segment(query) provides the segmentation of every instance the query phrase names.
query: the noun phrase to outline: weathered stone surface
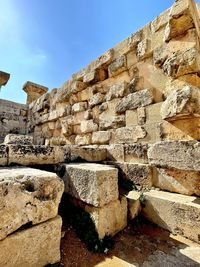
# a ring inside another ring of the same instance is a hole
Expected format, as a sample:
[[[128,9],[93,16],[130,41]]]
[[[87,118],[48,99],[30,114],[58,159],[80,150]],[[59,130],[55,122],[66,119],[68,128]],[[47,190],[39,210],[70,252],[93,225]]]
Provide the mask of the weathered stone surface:
[[[28,81],[24,84],[23,89],[27,94],[27,104],[29,104],[36,100],[41,96],[47,92],[48,90],[48,88],[44,86]]]
[[[91,143],[91,134],[87,134],[85,135],[77,135],[75,138],[75,144],[78,145],[82,145],[80,146],[85,145],[90,145]]]
[[[0,86],[3,86],[1,85],[5,86],[7,83],[10,77],[10,74],[2,71],[0,71]]]
[[[137,114],[138,124],[140,125],[144,125],[146,121],[146,112],[145,107],[139,107],[137,110]]]
[[[200,196],[200,172],[186,171],[170,169],[157,168],[156,170],[156,174],[154,175],[153,184],[160,189],[187,195],[195,195]]]
[[[147,152],[148,148],[148,144],[136,143],[134,144],[125,144],[124,147],[124,161],[132,163],[148,163]]]
[[[8,149],[6,145],[0,144],[0,166],[6,166],[8,163]]]
[[[82,133],[89,133],[97,131],[98,127],[98,126],[97,124],[92,121],[94,120],[89,120],[85,121],[82,121],[80,127],[81,134]]]
[[[106,149],[107,151],[107,159],[110,161],[120,161],[118,162],[124,161],[124,148],[123,144],[110,144],[112,145],[108,145],[100,146]]]
[[[141,60],[149,56],[150,54],[149,55],[150,45],[150,41],[149,39],[145,39],[143,40],[138,44],[137,49],[137,56],[139,60]]]
[[[106,96],[106,101],[109,101],[115,98],[123,97],[125,93],[125,91],[127,87],[127,83],[125,82],[122,82],[115,84],[109,88],[109,90]]]
[[[183,89],[176,91],[172,91],[162,105],[161,110],[161,115],[163,119],[174,120],[172,119],[183,118],[189,116],[200,116],[200,93],[198,88],[193,87],[189,86],[185,86]]]
[[[79,207],[83,209],[90,214],[90,215],[100,239],[104,239],[105,235],[109,235],[113,236],[120,231],[124,229],[127,225],[127,201],[125,197],[122,197],[120,200],[116,200],[109,203],[99,208],[95,207],[93,207],[75,199],[70,199],[70,200],[74,205]]]
[[[97,131],[99,132],[94,132],[92,135],[92,143],[95,144],[105,144],[109,143],[109,142],[111,135],[109,131]]]
[[[32,145],[9,145],[9,159],[8,163],[11,164],[29,165],[40,164],[38,165],[45,164],[54,164],[62,162],[64,162],[64,151],[62,147],[54,146]]]
[[[112,77],[117,75],[126,70],[126,57],[124,56],[122,56],[116,59],[109,65],[108,70],[109,76]]]
[[[78,199],[79,199],[88,204],[90,204],[96,207],[101,207],[107,204],[112,201],[117,200],[119,195],[118,188],[118,176],[117,178],[118,173],[117,169],[112,167],[98,164],[90,163],[80,163],[78,164],[71,164],[65,165],[66,172],[63,178],[65,185],[65,192]]]
[[[100,130],[117,129],[115,128],[124,127],[125,125],[125,117],[124,115],[120,115],[118,116],[112,116],[108,118],[104,118],[100,120],[99,127]]]
[[[32,145],[33,143],[33,137],[31,136],[25,135],[13,134],[10,134],[6,135],[6,136],[4,140],[4,144],[15,144],[28,145]]]
[[[139,107],[143,107],[152,104],[154,99],[152,90],[148,89],[147,89],[131,94],[130,94],[122,99],[120,103],[116,106],[116,112],[118,113],[122,113],[126,111],[126,110],[130,110],[135,109]]]
[[[57,218],[52,219],[30,228],[18,231],[10,235],[5,239],[0,242],[0,266],[9,267],[42,267],[59,262],[60,260],[60,250],[61,230],[62,220],[60,216],[55,217]]]
[[[81,146],[83,147],[76,146],[72,146],[71,149],[71,161],[77,161],[84,160],[90,162],[96,162],[103,161],[106,159],[107,155],[106,149],[104,148],[102,148],[96,145],[92,145],[88,146]]]
[[[125,115],[126,123],[126,127],[137,126],[138,124],[138,115],[137,110],[126,110]]]
[[[160,167],[165,168],[173,168],[183,170],[200,171],[200,142],[196,141],[162,141],[164,142],[159,142],[150,146],[148,150],[148,157],[150,164]]]
[[[56,216],[58,211],[58,206],[64,190],[64,185],[62,180],[58,178],[56,174],[31,168],[17,167],[11,168],[0,168],[0,203],[1,207],[0,212],[0,240],[4,239],[8,235],[20,228],[22,226],[28,223],[37,224],[47,220]]]
[[[105,98],[104,94],[100,93],[97,93],[95,94],[91,97],[89,101],[89,105],[91,108],[97,105],[102,103],[104,100],[104,96]]]
[[[128,207],[128,216],[130,220],[131,220],[137,217],[141,211],[142,209],[140,202],[140,192],[136,191],[130,191],[126,196]]]
[[[200,224],[200,211],[199,198],[189,196],[185,196],[178,194],[152,190],[144,193],[145,199],[145,206],[143,210],[143,214],[151,221],[163,228],[168,230],[173,233],[182,235],[200,244],[199,234]]]
[[[87,109],[87,102],[78,102],[80,103],[75,103],[72,107],[72,112],[75,113],[79,112],[84,111]]]
[[[146,135],[146,131],[140,126],[136,126],[134,127],[124,127],[117,129],[113,135],[113,140],[112,142],[117,144],[124,143],[132,143],[136,142],[140,139],[144,138]]]

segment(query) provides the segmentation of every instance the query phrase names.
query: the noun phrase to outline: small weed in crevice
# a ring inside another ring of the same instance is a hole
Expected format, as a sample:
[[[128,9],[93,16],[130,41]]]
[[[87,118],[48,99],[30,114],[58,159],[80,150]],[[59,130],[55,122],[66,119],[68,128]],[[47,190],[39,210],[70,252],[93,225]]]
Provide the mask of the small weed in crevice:
[[[139,198],[140,203],[143,209],[145,207],[145,203],[146,201],[144,193],[142,192]]]

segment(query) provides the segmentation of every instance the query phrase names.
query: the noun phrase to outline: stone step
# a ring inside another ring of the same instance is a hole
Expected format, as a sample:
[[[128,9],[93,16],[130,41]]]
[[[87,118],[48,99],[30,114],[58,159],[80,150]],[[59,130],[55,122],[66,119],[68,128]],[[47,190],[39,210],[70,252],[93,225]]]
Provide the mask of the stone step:
[[[145,202],[145,206],[142,212],[145,217],[154,223],[163,228],[168,230],[174,234],[179,234],[192,240],[200,244],[200,198],[192,196],[186,196],[179,194],[171,193],[160,191],[152,190],[144,193]]]
[[[99,164],[91,163],[73,163],[69,164],[62,164],[63,170],[63,174],[62,178],[65,184],[65,192],[74,197],[88,204],[92,205],[96,207],[101,207],[113,201],[117,200],[119,196],[118,187],[118,170],[113,167]]]
[[[56,174],[31,168],[21,167],[17,167],[7,168],[0,168],[0,240],[1,240],[24,225],[28,224],[32,224],[34,225],[45,221],[56,216],[58,212],[58,207],[64,190],[64,186],[63,182]]]
[[[52,264],[54,264],[60,261],[60,250],[61,230],[62,220],[60,216],[57,217],[37,225],[24,230],[20,230],[10,235],[5,239],[0,241],[0,266],[5,267],[43,267]]]

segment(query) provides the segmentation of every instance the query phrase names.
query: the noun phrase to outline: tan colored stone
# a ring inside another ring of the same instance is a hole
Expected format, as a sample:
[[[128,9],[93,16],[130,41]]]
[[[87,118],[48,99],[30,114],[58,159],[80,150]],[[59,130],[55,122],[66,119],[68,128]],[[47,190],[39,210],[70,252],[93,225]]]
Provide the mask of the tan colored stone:
[[[112,139],[112,143],[120,144],[121,143],[132,143],[136,142],[140,139],[143,139],[146,135],[146,131],[140,126],[131,127],[124,127],[116,129],[116,130],[113,134]]]
[[[143,40],[138,44],[137,49],[137,53],[138,61],[139,61],[145,58],[150,56],[151,54],[151,44],[149,39],[145,39]]]
[[[77,161],[84,160],[90,162],[97,162],[106,160],[107,154],[106,149],[104,148],[99,147],[96,145],[91,145],[89,146],[81,146],[83,147],[76,146],[72,146],[71,149],[71,161]]]
[[[125,116],[123,115],[116,116],[104,117],[104,118],[102,117],[103,113],[102,113],[100,117],[99,128],[101,130],[115,129],[117,128],[124,127],[125,125]]]
[[[115,76],[119,74],[127,69],[126,57],[124,56],[122,56],[116,59],[109,65],[108,69],[109,77],[111,77]]]
[[[112,167],[99,164],[89,163],[80,163],[76,164],[71,164],[65,165],[66,171],[63,178],[65,185],[65,192],[78,199],[79,199],[88,204],[90,204],[96,207],[101,207],[113,201],[117,200],[119,195],[118,188],[118,173],[117,169]]]
[[[56,216],[58,211],[58,207],[64,190],[64,185],[62,180],[57,175],[53,173],[30,168],[12,167],[14,168],[0,168],[0,203],[1,207],[0,212],[0,223],[1,227],[0,232],[0,240],[4,239],[8,235],[20,228],[22,226],[28,223],[37,224],[47,220]]]
[[[135,126],[138,124],[138,117],[137,110],[126,110],[125,115],[126,123],[126,127]]]
[[[75,103],[72,107],[72,112],[75,113],[85,111],[87,108],[87,102],[78,102],[80,103]]]
[[[138,124],[140,125],[144,125],[146,121],[146,111],[145,107],[140,107],[138,108],[137,109],[137,116]]]
[[[124,148],[122,144],[113,144],[109,145],[105,145],[100,147],[106,148],[107,152],[107,159],[110,161],[120,161],[118,162],[124,161]]]
[[[99,126],[92,121],[94,120],[85,120],[87,121],[82,121],[80,127],[81,133],[89,133],[97,131],[98,127]]]
[[[173,233],[182,235],[198,243],[200,242],[199,238],[200,220],[199,221],[200,215],[199,198],[190,196],[186,196],[178,194],[152,190],[144,193],[145,201],[145,206],[143,210],[143,215],[156,224],[163,228],[168,230]]]
[[[4,140],[4,144],[14,144],[29,145],[33,144],[33,138],[32,136],[15,134],[10,134],[6,135],[6,136]]]
[[[126,195],[125,196],[127,200],[128,208],[128,216],[130,220],[132,220],[138,216],[142,209],[140,202],[140,192],[136,191],[131,191]]]
[[[3,86],[5,86],[7,83],[10,77],[10,74],[2,71],[0,71],[0,87]]]
[[[75,138],[75,144],[78,145],[90,145],[91,143],[91,134],[89,133],[90,134],[81,135],[77,135]]]
[[[0,166],[6,166],[8,163],[8,150],[6,145],[0,144]]]
[[[146,120],[146,124],[157,123],[162,122],[161,113],[161,109],[163,102],[159,102],[161,103],[157,103],[147,106],[146,108],[145,106]]]
[[[18,231],[9,236],[5,239],[0,242],[0,249],[1,253],[0,262],[0,266],[9,267],[43,267],[49,265],[54,264],[60,261],[60,251],[61,229],[62,221],[60,216],[58,216],[53,219],[47,221],[33,227]]]
[[[92,135],[92,143],[95,144],[105,144],[109,143],[109,142],[111,135],[109,131],[97,131],[99,132],[94,132]]]
[[[109,101],[115,98],[119,98],[124,96],[126,88],[127,88],[127,84],[126,82],[122,82],[120,83],[114,84],[114,85],[110,87],[108,92],[106,96],[106,101]]]
[[[125,162],[134,163],[148,163],[147,154],[148,145],[146,144],[139,143],[135,143],[133,144],[125,144],[124,147],[124,160]]]
[[[100,93],[97,93],[95,94],[90,98],[89,103],[89,107],[91,108],[97,105],[102,103],[103,101],[104,103],[104,94]]]

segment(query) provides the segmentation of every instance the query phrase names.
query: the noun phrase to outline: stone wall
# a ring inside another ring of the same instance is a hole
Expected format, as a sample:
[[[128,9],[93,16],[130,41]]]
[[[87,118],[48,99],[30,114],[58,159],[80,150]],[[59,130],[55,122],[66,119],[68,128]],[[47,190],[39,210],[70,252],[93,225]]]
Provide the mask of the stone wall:
[[[180,0],[175,2],[173,6],[143,28],[101,56],[79,72],[73,75],[71,79],[63,84],[60,88],[54,89],[29,105],[29,133],[33,134],[36,144],[45,144],[58,145],[73,144],[77,145],[108,144],[154,143],[159,141],[172,140],[200,140],[199,96],[200,80],[199,73],[200,69],[199,38],[199,16],[196,6],[193,1],[185,0]]]
[[[2,143],[6,135],[10,133],[24,134],[26,133],[27,113],[28,106],[5,100],[0,99],[0,143]]]

